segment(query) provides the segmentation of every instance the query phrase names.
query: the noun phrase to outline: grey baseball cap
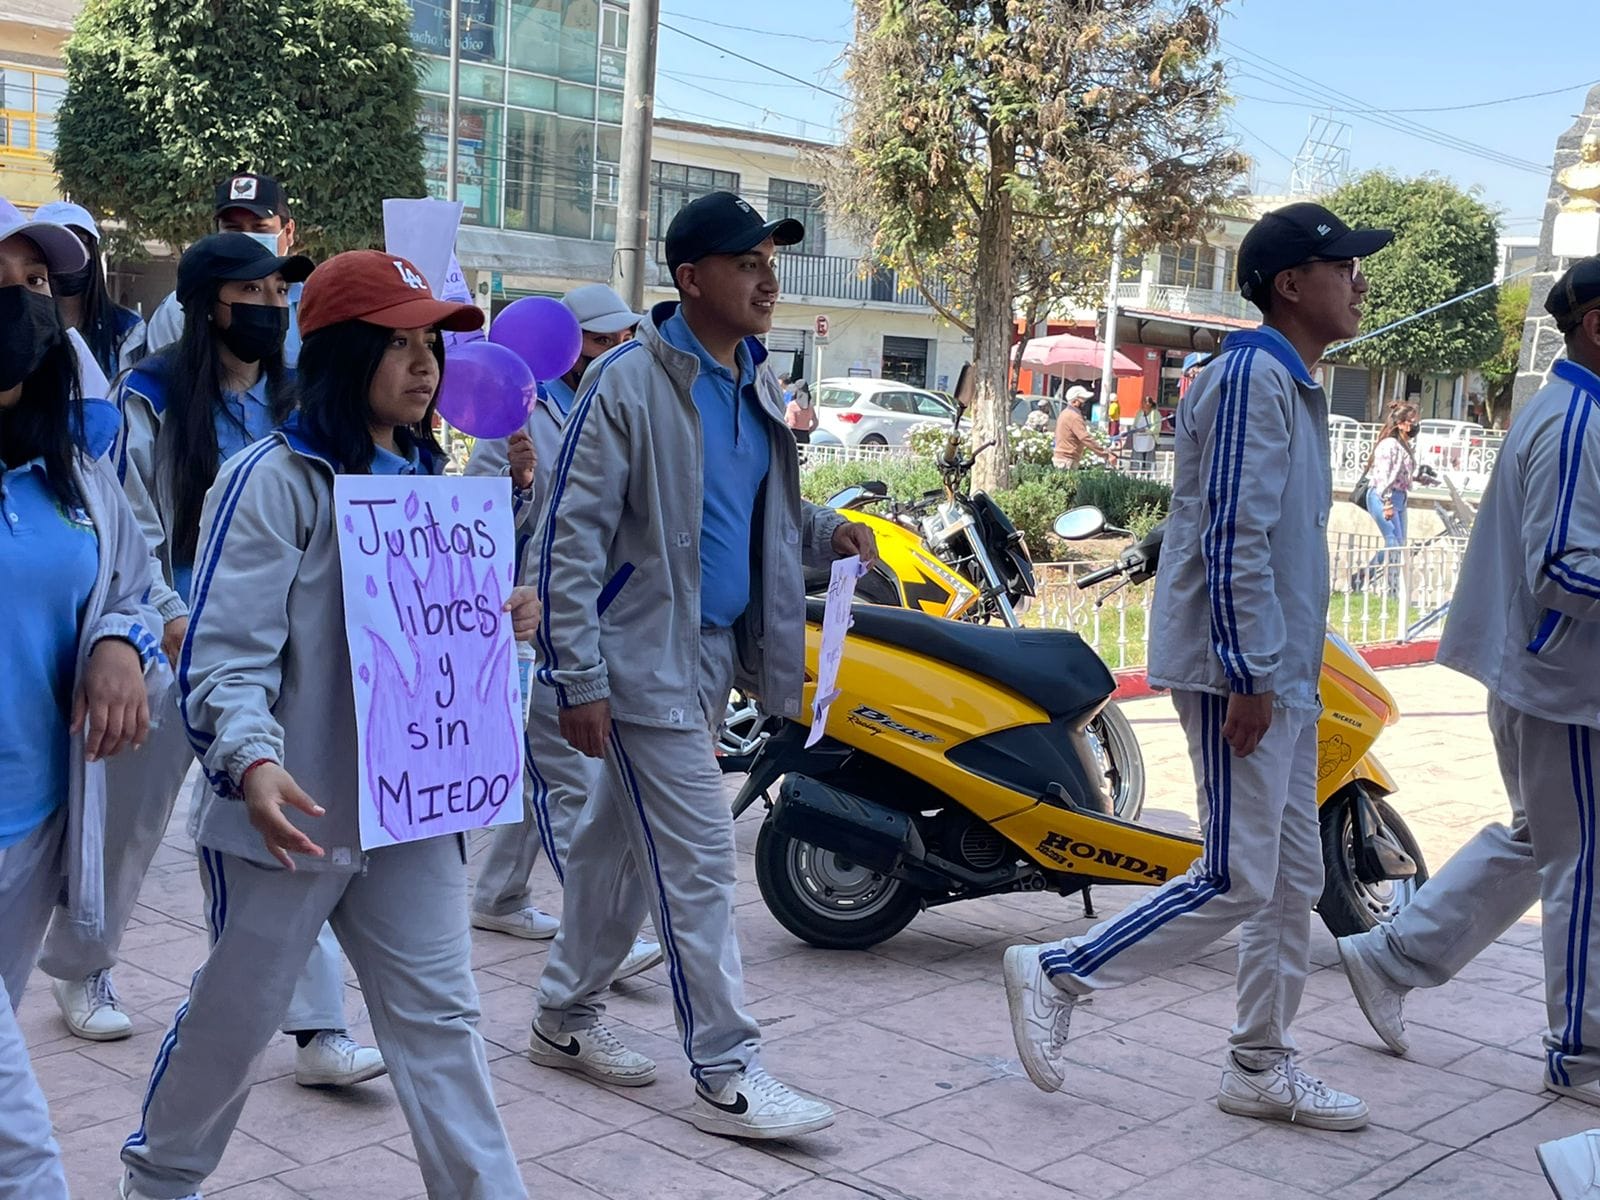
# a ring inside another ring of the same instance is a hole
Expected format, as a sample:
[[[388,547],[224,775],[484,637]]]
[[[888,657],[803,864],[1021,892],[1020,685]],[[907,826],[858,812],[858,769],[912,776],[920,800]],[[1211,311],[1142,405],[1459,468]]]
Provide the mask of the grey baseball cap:
[[[611,288],[605,284],[593,283],[571,290],[562,297],[561,303],[573,313],[582,329],[592,333],[615,333],[634,328],[644,320],[644,315],[632,311],[623,299]]]

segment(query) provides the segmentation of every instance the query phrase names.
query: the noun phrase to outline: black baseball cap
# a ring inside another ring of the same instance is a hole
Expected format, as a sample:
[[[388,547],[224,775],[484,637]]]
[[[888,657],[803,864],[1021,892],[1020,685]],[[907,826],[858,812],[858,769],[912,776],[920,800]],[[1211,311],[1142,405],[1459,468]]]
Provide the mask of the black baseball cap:
[[[1237,282],[1242,295],[1253,302],[1267,289],[1279,272],[1313,261],[1334,261],[1365,257],[1387,246],[1394,239],[1394,231],[1381,229],[1353,230],[1325,207],[1305,201],[1268,212],[1246,233],[1238,253]]]
[[[260,217],[278,216],[286,220],[290,219],[290,213],[282,186],[274,179],[268,176],[245,172],[235,174],[218,185],[215,196],[214,214],[218,215],[230,208],[242,208]]]
[[[770,238],[779,246],[799,244],[806,232],[798,220],[788,218],[767,222],[745,201],[731,192],[717,191],[693,200],[675,215],[666,233],[665,248],[669,269],[674,275],[680,265],[694,262],[711,255],[745,253]]]
[[[260,279],[277,272],[290,282],[302,282],[311,274],[314,265],[309,258],[299,255],[279,257],[248,235],[236,232],[209,234],[192,245],[182,255],[178,266],[176,294],[180,303],[186,305],[189,300],[206,292],[213,281],[232,281]]]
[[[1554,284],[1545,301],[1545,310],[1554,318],[1559,332],[1566,334],[1576,327],[1586,313],[1600,307],[1600,255],[1577,260]]]

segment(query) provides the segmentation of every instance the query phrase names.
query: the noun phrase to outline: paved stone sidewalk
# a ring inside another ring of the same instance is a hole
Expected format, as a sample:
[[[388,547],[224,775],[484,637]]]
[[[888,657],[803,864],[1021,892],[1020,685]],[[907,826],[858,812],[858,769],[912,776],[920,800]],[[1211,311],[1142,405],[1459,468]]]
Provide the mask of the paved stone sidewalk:
[[[543,945],[475,932],[476,962],[500,1103],[532,1195],[540,1200],[753,1199],[1077,1200],[1261,1200],[1547,1196],[1532,1150],[1538,1142],[1600,1124],[1600,1114],[1542,1094],[1538,1037],[1543,1021],[1538,915],[1533,911],[1452,985],[1411,998],[1412,1058],[1402,1062],[1379,1051],[1337,968],[1333,942],[1319,926],[1298,1035],[1312,1069],[1369,1100],[1375,1121],[1361,1134],[1324,1133],[1225,1117],[1212,1104],[1232,1013],[1230,945],[1137,986],[1103,994],[1075,1018],[1068,1091],[1046,1097],[1023,1079],[1008,1031],[998,963],[1005,945],[1085,929],[1079,900],[1025,895],[957,905],[919,917],[905,933],[871,953],[816,952],[787,935],[764,910],[749,859],[757,822],[741,822],[740,917],[751,1008],[766,1031],[765,1060],[776,1075],[827,1098],[841,1110],[832,1130],[762,1149],[703,1136],[680,1116],[691,1097],[660,968],[626,985],[612,1006],[618,1032],[662,1063],[662,1078],[648,1089],[613,1091],[530,1065],[523,1056]],[[180,816],[149,880],[116,977],[137,1024],[132,1040],[98,1046],[67,1037],[37,975],[21,1016],[59,1131],[76,1197],[112,1197],[120,1142],[136,1125],[147,1072],[164,1028],[204,954],[198,880]],[[272,1048],[208,1200],[400,1200],[423,1195],[408,1136],[390,1086],[380,1081],[341,1094],[311,1093],[292,1084],[292,1043],[280,1038]],[[1438,666],[1386,672],[1407,717],[1379,746],[1403,788],[1397,800],[1435,868],[1482,823],[1503,816],[1504,798],[1483,724],[1484,691]],[[1157,698],[1128,706],[1148,758],[1151,820],[1193,825],[1192,780],[1169,702]],[[559,908],[559,895],[542,863],[536,877],[546,907]],[[1095,899],[1103,915],[1135,894],[1101,889]]]

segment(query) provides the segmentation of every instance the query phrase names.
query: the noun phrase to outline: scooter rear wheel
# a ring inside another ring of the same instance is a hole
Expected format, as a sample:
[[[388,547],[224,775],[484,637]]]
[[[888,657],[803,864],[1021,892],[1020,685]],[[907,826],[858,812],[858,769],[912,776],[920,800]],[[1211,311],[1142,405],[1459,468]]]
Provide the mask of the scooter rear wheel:
[[[1141,749],[1131,723],[1119,707],[1113,702],[1108,704],[1087,728],[1092,750],[1105,776],[1105,785],[1112,801],[1114,816],[1126,821],[1137,821],[1141,815],[1145,794],[1145,771]]]
[[[757,882],[767,907],[785,929],[815,947],[827,949],[866,949],[890,938],[904,929],[922,908],[922,894],[905,882],[869,870],[841,856],[775,831],[769,823],[764,823],[758,835],[754,854]]]

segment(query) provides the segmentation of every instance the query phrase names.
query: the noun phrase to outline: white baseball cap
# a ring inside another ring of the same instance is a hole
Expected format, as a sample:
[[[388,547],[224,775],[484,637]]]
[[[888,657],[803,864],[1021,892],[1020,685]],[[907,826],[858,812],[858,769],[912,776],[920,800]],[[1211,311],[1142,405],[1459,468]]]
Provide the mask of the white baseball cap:
[[[35,213],[33,219],[66,226],[87,233],[98,242],[101,236],[98,226],[91,214],[82,206],[67,201],[58,201],[44,204]]]
[[[562,297],[561,303],[573,313],[582,329],[592,333],[615,333],[634,328],[645,319],[643,315],[633,312],[622,298],[606,284],[594,283],[571,290]]]
[[[1092,398],[1093,392],[1088,388],[1080,385],[1076,385],[1068,389],[1065,398],[1069,401]]]
[[[0,197],[0,243],[19,234],[27,237],[36,244],[44,257],[47,269],[53,274],[64,274],[80,270],[88,263],[88,252],[76,234],[64,225],[38,220],[30,221],[8,200]]]

